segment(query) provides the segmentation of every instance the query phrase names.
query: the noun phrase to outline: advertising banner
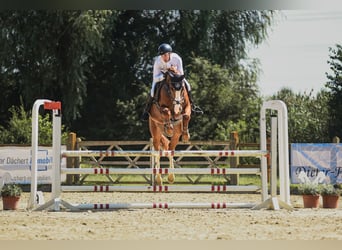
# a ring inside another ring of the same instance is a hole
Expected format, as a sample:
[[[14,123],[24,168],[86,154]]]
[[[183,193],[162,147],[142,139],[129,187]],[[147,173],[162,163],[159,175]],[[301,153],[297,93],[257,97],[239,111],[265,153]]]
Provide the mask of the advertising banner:
[[[31,147],[6,146],[4,147],[0,147],[0,185],[3,185],[4,183],[31,184],[31,168],[32,158]],[[38,184],[51,184],[52,182],[53,171],[52,170],[53,158],[52,147],[39,147],[38,154],[37,165],[38,163]],[[66,167],[66,159],[62,157],[61,162],[62,167]],[[65,175],[62,175],[62,180],[60,181],[65,181],[66,177]],[[62,146],[62,150],[66,150],[66,146]]]
[[[307,177],[312,181],[318,178],[319,173],[324,173],[319,176],[324,176],[324,180],[320,183],[328,183],[333,184],[338,183],[342,183],[342,144],[330,143],[317,144],[315,143],[296,143],[291,145],[291,161],[290,165],[291,171],[291,181],[293,184],[300,183],[300,181],[298,177],[301,172],[304,172]]]

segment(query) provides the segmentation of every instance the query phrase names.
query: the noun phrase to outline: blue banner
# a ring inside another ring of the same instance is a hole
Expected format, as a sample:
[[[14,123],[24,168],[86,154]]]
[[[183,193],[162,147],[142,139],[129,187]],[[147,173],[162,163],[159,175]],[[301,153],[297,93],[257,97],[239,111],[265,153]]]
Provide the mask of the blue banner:
[[[338,183],[342,183],[342,144],[330,143],[319,144],[313,143],[296,143],[291,145],[291,161],[290,165],[291,173],[291,183],[301,183],[298,177],[299,173],[304,172],[307,177],[312,181],[316,180],[321,171],[324,175],[324,180],[320,183],[328,183],[333,184]]]
[[[32,156],[31,147],[9,146],[0,147],[0,189],[3,184],[8,183],[27,184],[31,184],[31,174]],[[37,166],[38,170],[37,177],[38,184],[50,184],[52,183],[54,171],[53,170],[53,156],[52,147],[39,147],[38,154],[37,162]],[[62,157],[61,162],[61,166],[66,168],[66,159]],[[66,175],[62,173],[62,181],[66,181]],[[62,149],[65,150],[66,146],[62,144]]]

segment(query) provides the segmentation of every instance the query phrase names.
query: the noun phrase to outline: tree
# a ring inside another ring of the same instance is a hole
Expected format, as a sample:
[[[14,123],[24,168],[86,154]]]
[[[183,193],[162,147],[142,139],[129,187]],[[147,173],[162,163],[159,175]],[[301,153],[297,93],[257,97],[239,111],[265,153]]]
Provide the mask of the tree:
[[[283,100],[287,106],[288,112],[288,119],[289,141],[291,143],[299,142],[303,143],[307,142],[314,143],[330,142],[328,131],[328,101],[329,95],[326,91],[322,90],[315,96],[311,93],[295,93],[291,90],[287,88],[283,88],[275,95],[270,99]]]
[[[31,135],[32,127],[32,116],[31,112],[26,112],[22,104],[18,107],[12,106],[9,110],[11,117],[8,123],[8,129],[0,125],[0,144],[31,144],[32,134]],[[52,145],[52,120],[49,114],[48,114],[38,116],[39,136],[38,140],[40,145]],[[63,144],[67,143],[68,136],[68,132],[63,124],[62,126],[62,137],[61,139]]]
[[[139,116],[143,109],[152,81],[152,66],[158,45],[163,42],[167,42],[171,44],[176,52],[181,53],[187,77],[202,73],[196,68],[187,66],[193,62],[194,58],[200,57],[205,58],[209,63],[217,64],[222,68],[232,70],[237,78],[240,73],[241,79],[240,83],[245,92],[252,82],[252,78],[247,81],[243,81],[245,75],[250,75],[250,71],[257,72],[257,63],[246,64],[245,58],[248,46],[259,44],[266,35],[267,28],[271,23],[272,11],[198,11],[194,10],[180,11],[158,11],[144,10],[142,11],[120,11],[112,23],[111,39],[112,43],[111,53],[104,56],[101,60],[94,62],[94,69],[99,70],[102,74],[97,74],[97,78],[89,82],[86,102],[82,113],[82,117],[73,124],[73,129],[90,138],[116,138],[120,139],[129,138],[133,139],[148,138],[149,134],[146,124],[139,122]],[[193,89],[195,99],[201,105],[201,98],[196,96],[196,85]],[[216,32],[221,32],[225,27],[228,31],[216,38]],[[258,91],[255,85],[250,91]],[[125,133],[132,130],[133,134]],[[241,92],[240,97],[246,94]],[[84,124],[90,125],[86,128]],[[222,49],[216,50],[219,46]]]
[[[332,75],[326,74],[329,81],[327,82],[326,87],[330,89],[330,95],[328,104],[329,108],[328,110],[329,114],[329,134],[330,138],[337,136],[342,138],[342,115],[341,117],[342,109],[342,46],[337,43],[336,48],[329,48],[330,54],[330,59],[328,62],[332,71]]]
[[[174,37],[172,36],[173,32],[169,32],[167,41],[170,41],[177,49],[181,50],[181,54],[185,59],[185,64],[190,63],[190,57],[201,57],[205,58],[214,64],[218,64],[225,68],[231,68],[240,65],[241,60],[247,58],[247,49],[250,45],[254,46],[260,44],[267,36],[267,32],[272,23],[272,19],[276,11],[261,11],[253,10],[239,11],[217,10],[209,10],[201,11],[195,10],[187,11],[179,11],[179,19],[175,22]]]
[[[223,68],[216,64],[213,65],[205,59],[201,58],[194,58],[192,63],[190,64],[191,72],[189,80],[192,84],[197,101],[201,104],[205,114],[202,116],[197,116],[193,117],[191,122],[192,138],[204,140],[213,139],[227,140],[231,131],[238,129],[242,140],[248,141],[255,137],[258,126],[259,115],[258,111],[260,107],[261,100],[258,96],[258,89],[256,83],[256,77],[257,73],[253,71],[246,71],[246,69],[242,68],[232,70]]]
[[[7,11],[0,13],[1,41],[3,48],[0,58],[1,62],[0,88],[10,99],[6,105],[0,108],[0,116],[4,121],[8,119],[7,109],[12,105],[19,106],[19,97],[22,97],[25,110],[30,110],[35,99],[42,97],[62,101],[63,109],[63,123],[72,130],[89,139],[127,138],[136,139],[148,137],[147,126],[138,120],[151,85],[153,58],[160,43],[168,42],[182,55],[187,77],[194,76],[202,73],[194,71],[200,67],[187,67],[196,58],[205,58],[209,64],[228,70],[235,77],[249,75],[249,82],[240,81],[241,89],[234,85],[235,91],[256,91],[255,85],[249,90],[247,84],[253,84],[250,72],[257,72],[255,63],[244,65],[248,48],[259,43],[265,38],[273,16],[274,11],[254,11],[144,10],[88,11]],[[241,92],[240,97],[246,94]],[[198,100],[202,100],[198,95]]]
[[[0,19],[2,52],[0,56],[1,66],[1,88],[8,93],[11,99],[9,103],[2,108],[1,112],[6,112],[11,105],[19,105],[19,98],[22,98],[25,109],[31,108],[35,100],[42,97],[63,101],[65,123],[70,125],[71,121],[79,117],[81,108],[86,97],[87,83],[87,75],[90,71],[89,57],[96,57],[105,50],[102,33],[105,28],[107,17],[113,14],[109,11],[41,11],[31,10],[29,11],[8,11],[0,13]]]

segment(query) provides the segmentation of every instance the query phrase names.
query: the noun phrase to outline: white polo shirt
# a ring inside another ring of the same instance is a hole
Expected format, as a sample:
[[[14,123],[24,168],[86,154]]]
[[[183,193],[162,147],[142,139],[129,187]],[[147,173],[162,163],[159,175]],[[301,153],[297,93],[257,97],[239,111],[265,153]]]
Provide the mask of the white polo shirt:
[[[181,57],[177,54],[172,52],[171,54],[170,52],[170,59],[168,62],[164,62],[160,56],[157,57],[154,63],[153,70],[153,83],[159,82],[160,81],[164,79],[163,75],[167,70],[169,68],[172,66],[174,66],[179,72],[182,76],[184,74],[183,67],[183,65]]]

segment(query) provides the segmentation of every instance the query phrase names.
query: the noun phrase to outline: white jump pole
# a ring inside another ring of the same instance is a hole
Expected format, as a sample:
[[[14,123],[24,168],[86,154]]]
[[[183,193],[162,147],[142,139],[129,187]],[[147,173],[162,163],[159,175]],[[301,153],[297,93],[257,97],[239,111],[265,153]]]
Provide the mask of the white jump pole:
[[[250,157],[267,156],[269,151],[265,150],[206,150],[200,150],[194,151],[196,150],[190,151],[192,150],[184,151],[166,151],[168,150],[160,151],[111,151],[91,150],[87,150],[81,151],[77,150],[62,151],[62,157],[77,157],[81,156],[88,157],[94,156],[95,157],[100,157],[104,156],[107,157],[142,156],[158,156],[165,157],[172,156],[195,157],[215,156],[218,157]]]
[[[264,102],[260,112],[260,142],[261,150],[266,150],[267,145],[266,142],[266,110],[273,110],[277,111],[278,121],[278,144],[277,142],[278,147],[279,157],[278,161],[280,189],[280,201],[275,197],[270,197],[268,200],[267,183],[267,159],[264,157],[261,158],[262,183],[262,193],[264,202],[256,207],[256,209],[264,207],[278,209],[281,207],[291,210],[290,193],[289,173],[289,169],[288,136],[288,127],[287,108],[284,102],[279,100],[272,100],[270,101]],[[272,166],[272,169],[276,167],[277,166]],[[275,186],[275,183],[271,184]],[[273,187],[273,189],[277,187]],[[272,193],[272,186],[271,191]],[[276,152],[275,155],[276,158]]]
[[[260,169],[256,168],[61,168],[61,173],[66,174],[83,174],[104,175],[113,174],[132,175],[136,175],[159,174],[167,174],[171,173],[178,174],[193,174],[216,175],[241,174],[261,174]]]
[[[38,121],[39,115],[39,109],[41,105],[44,105],[44,109],[53,111],[53,132],[54,130],[52,141],[53,139],[53,156],[54,164],[58,163],[58,159],[60,159],[60,155],[56,156],[56,148],[60,148],[60,132],[59,132],[55,133],[55,130],[59,129],[59,131],[61,130],[61,126],[55,128],[57,116],[58,116],[60,120],[60,113],[59,115],[61,103],[59,102],[54,102],[50,100],[46,99],[39,99],[35,101],[32,110],[32,126],[31,149],[32,153],[31,172],[31,188],[30,197],[28,203],[28,209],[32,209],[38,204],[37,197],[38,170],[38,162],[37,164],[38,156],[38,141],[39,119]],[[56,181],[58,176],[56,177],[54,172],[54,179],[52,182]],[[60,160],[59,162],[58,169],[60,168]],[[58,182],[60,184],[60,174]]]
[[[62,202],[64,206],[72,211],[87,210],[100,210],[123,209],[216,209],[239,208],[251,208],[256,204],[252,203],[228,203],[224,202],[192,203],[181,202],[177,203],[162,203],[158,202],[154,203],[153,202],[149,203],[105,203],[83,204],[70,204]]]
[[[53,152],[53,175],[51,195],[51,199],[53,200],[61,196],[61,170],[60,172],[61,167],[61,110],[53,110],[53,146],[52,144]],[[55,211],[59,210],[59,206],[55,201]]]
[[[38,99],[40,100],[36,100],[33,106],[32,111],[32,124],[31,145],[32,156],[31,169],[31,189],[30,198],[28,202],[28,208],[31,209],[36,205],[37,201],[36,202],[37,196],[37,172],[38,168],[37,164],[38,154],[38,133],[39,123],[38,125],[39,110],[40,106],[44,104],[46,102],[51,102],[50,100],[44,99]]]
[[[255,192],[260,190],[260,187],[255,185],[242,186],[224,185],[179,185],[147,186],[109,186],[111,185],[105,186],[100,186],[97,185],[93,186],[62,186],[61,189],[64,192],[156,192],[154,193],[161,192],[211,192],[218,193],[223,192],[221,193],[230,192]]]
[[[277,170],[278,166],[277,161],[278,157],[277,148],[278,143],[277,134],[277,127],[278,129],[277,117],[275,116],[271,116],[271,176],[270,180],[271,184],[271,197],[276,197],[277,195]]]

